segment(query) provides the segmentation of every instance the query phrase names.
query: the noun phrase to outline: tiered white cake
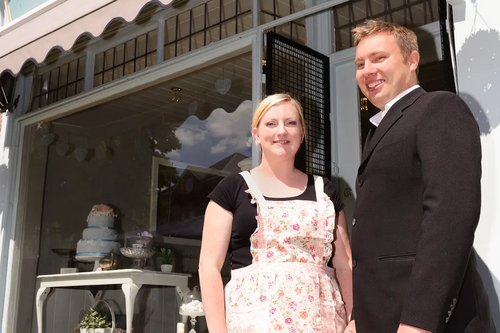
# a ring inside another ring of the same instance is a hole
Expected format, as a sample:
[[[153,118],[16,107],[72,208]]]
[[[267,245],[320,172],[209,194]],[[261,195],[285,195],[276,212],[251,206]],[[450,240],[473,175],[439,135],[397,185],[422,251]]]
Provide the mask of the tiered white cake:
[[[113,209],[106,205],[101,204],[97,205],[94,205],[87,219],[88,227],[83,230],[82,239],[77,242],[76,257],[93,257],[104,256],[110,252],[120,253],[120,243],[116,241],[118,234],[114,228],[114,223],[115,215]]]

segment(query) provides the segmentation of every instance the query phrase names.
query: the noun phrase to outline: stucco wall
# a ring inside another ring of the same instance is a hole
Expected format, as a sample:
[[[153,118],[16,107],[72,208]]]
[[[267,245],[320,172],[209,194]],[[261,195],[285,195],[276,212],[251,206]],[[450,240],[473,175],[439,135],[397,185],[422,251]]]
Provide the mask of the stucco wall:
[[[475,248],[480,258],[479,264],[485,284],[490,293],[490,301],[495,319],[496,328],[500,328],[500,308],[499,304],[500,286],[500,243],[498,239],[500,235],[500,176],[497,172],[500,168],[500,105],[498,99],[500,95],[500,21],[497,16],[500,11],[500,2],[496,0],[455,0],[454,12],[455,20],[455,41],[457,57],[457,67],[459,91],[461,97],[465,99],[474,113],[479,124],[481,132],[483,159],[482,194],[482,203],[481,218],[476,234]]]

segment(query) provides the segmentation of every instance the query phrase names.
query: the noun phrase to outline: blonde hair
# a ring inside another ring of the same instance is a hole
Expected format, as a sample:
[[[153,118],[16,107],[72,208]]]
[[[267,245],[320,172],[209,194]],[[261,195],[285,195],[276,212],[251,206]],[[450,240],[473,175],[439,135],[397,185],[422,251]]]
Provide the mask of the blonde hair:
[[[257,107],[252,120],[252,129],[258,127],[265,113],[271,108],[280,104],[285,103],[289,103],[294,106],[297,111],[302,129],[305,134],[306,127],[302,108],[299,102],[288,94],[281,93],[279,94],[269,95],[261,101]]]
[[[418,51],[418,43],[416,34],[409,29],[400,25],[394,23],[375,20],[368,20],[363,24],[353,29],[352,30],[355,46],[357,46],[364,37],[382,33],[389,33],[395,38],[405,62],[413,51]]]

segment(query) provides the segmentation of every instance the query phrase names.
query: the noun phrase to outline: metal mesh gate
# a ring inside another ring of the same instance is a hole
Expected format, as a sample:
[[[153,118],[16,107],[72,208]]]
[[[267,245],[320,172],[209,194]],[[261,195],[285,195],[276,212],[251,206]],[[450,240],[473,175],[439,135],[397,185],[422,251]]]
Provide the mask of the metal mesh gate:
[[[309,48],[289,40],[273,32],[268,32],[266,36],[267,46],[267,52],[265,69],[266,79],[266,94],[283,93],[288,93],[302,104],[307,129],[306,137],[297,155],[296,162],[296,167],[306,173],[331,177],[330,100],[329,73],[329,61],[327,57]]]

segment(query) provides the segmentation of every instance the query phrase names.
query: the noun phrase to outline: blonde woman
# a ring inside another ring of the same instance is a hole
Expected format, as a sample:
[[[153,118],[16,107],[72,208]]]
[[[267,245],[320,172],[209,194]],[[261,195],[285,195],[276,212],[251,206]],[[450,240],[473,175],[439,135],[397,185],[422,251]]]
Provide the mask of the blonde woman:
[[[333,185],[328,179],[305,174],[294,167],[295,156],[305,136],[305,126],[301,105],[287,94],[276,94],[265,98],[258,106],[252,122],[252,132],[256,143],[262,150],[262,164],[249,171],[225,177],[209,196],[210,200],[206,210],[201,251],[199,273],[207,323],[210,332],[224,333],[245,332],[320,332],[343,333],[352,308],[352,283],[351,252],[343,206]],[[228,252],[231,256],[232,269],[231,280],[224,289],[220,273],[221,268]],[[332,268],[327,265],[332,257]]]

